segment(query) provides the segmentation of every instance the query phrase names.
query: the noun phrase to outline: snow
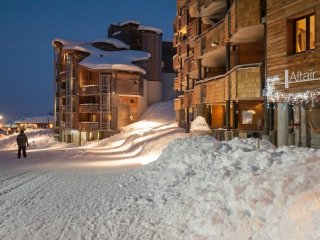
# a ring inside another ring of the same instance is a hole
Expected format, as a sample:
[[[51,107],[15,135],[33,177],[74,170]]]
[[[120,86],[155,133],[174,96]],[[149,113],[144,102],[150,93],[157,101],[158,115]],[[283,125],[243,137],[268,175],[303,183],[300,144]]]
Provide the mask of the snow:
[[[151,58],[151,54],[147,52],[143,51],[131,50],[107,51],[101,50],[91,45],[91,43],[85,43],[80,46],[74,45],[76,46],[64,46],[62,50],[75,50],[90,53],[90,55],[82,60],[79,65],[89,68],[93,70],[115,70],[126,71],[139,72],[145,75],[145,70],[134,64],[134,62],[148,60]],[[130,47],[119,40],[109,38],[102,41],[112,44],[117,47],[122,48],[126,48]]]
[[[0,239],[7,239],[254,239],[320,239],[320,229],[318,225],[320,219],[320,150],[290,146],[275,148],[271,143],[254,139],[236,139],[226,142],[220,142],[209,136],[190,137],[176,126],[172,102],[164,102],[150,107],[140,121],[124,128],[122,132],[110,138],[95,142],[79,147],[55,142],[49,132],[30,131],[26,133],[30,140],[40,137],[33,149],[28,149],[28,159],[15,159],[14,143],[15,136],[6,137],[0,141]]]
[[[133,20],[130,20],[123,22],[118,25],[121,26],[121,27],[127,25],[127,24],[131,24],[140,25],[140,22]]]
[[[105,39],[98,39],[94,41],[93,42],[93,43],[97,43],[101,42],[113,45],[115,47],[121,49],[130,49],[130,46],[119,40],[114,38],[109,38]]]
[[[130,49],[130,46],[119,40],[114,38],[108,38],[106,39],[98,39],[92,42],[80,42],[78,43],[62,39],[54,39],[52,43],[57,41],[63,43],[63,50],[66,51],[72,50],[84,52],[91,54],[81,61],[79,65],[89,68],[93,70],[114,70],[134,72],[139,72],[145,74],[145,70],[138,66],[133,63],[140,61],[146,61],[151,58],[151,54],[147,52],[143,51],[131,50],[122,50],[125,49]],[[94,47],[91,43],[96,43],[98,42],[102,42],[110,44],[119,49],[119,51],[105,51]]]
[[[152,56],[148,53],[143,51],[129,50],[124,50],[122,51],[111,51],[107,52],[103,51],[100,55],[92,54],[80,62],[79,65],[95,70],[117,70],[128,71],[139,72],[145,75],[145,70],[132,63],[144,60],[147,60]]]
[[[115,32],[111,35],[114,36],[121,34],[121,31],[116,31],[118,32]]]
[[[55,38],[52,42],[53,47],[55,42],[59,42],[64,46],[69,46],[80,45],[84,44],[84,43],[76,41],[68,40],[60,38]]]
[[[212,132],[204,117],[200,116],[197,116],[192,122],[190,128],[190,133],[192,136],[199,135],[208,134],[209,136]]]
[[[158,34],[162,34],[163,33],[162,30],[163,29],[151,27],[149,26],[139,25],[138,30],[139,31],[149,31],[154,32]]]
[[[52,116],[41,116],[39,117],[31,117],[23,118],[22,120],[18,120],[13,123],[28,123],[32,124],[49,123],[53,123],[54,119]]]

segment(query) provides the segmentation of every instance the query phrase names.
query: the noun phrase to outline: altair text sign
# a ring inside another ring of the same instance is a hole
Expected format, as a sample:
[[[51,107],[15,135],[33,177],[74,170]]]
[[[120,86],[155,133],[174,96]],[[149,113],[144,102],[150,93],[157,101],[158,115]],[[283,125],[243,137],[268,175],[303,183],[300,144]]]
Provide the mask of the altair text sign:
[[[319,76],[318,75],[319,72],[317,71],[310,71],[306,72],[298,71],[294,72],[289,72],[289,70],[285,70],[285,88],[289,88],[289,84],[291,83],[306,82],[311,81],[320,80]]]

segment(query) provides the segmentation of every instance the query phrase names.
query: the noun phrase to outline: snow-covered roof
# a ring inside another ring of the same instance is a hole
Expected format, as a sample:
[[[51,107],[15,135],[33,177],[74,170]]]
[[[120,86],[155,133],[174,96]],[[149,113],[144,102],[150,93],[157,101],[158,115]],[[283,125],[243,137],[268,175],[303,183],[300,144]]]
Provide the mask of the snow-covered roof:
[[[40,117],[33,117],[23,118],[22,120],[18,120],[13,123],[17,124],[35,124],[46,123],[50,122],[48,123],[53,123],[54,119],[52,116],[44,116]]]
[[[52,40],[52,44],[54,47],[55,43],[54,45],[55,42],[59,42],[64,46],[80,45],[85,44],[82,42],[80,42],[69,40],[58,38],[54,38],[56,39]]]
[[[98,39],[92,42],[93,43],[101,43],[99,42],[110,44],[117,48],[122,49],[120,48],[125,49],[130,49],[130,46],[119,40],[114,38],[108,38],[106,39]]]
[[[145,70],[132,63],[136,62],[150,59],[151,54],[143,51],[129,50],[124,50],[122,51],[104,51],[100,54],[93,54],[89,56],[80,62],[79,65],[95,70],[113,70],[128,71],[139,72],[145,74]]]
[[[2,127],[7,128],[18,128],[19,126],[17,124],[13,123],[10,123],[6,124]]]
[[[141,25],[138,27],[138,31],[149,31],[154,32],[158,34],[162,34],[162,32],[163,34],[162,29],[158,28],[156,28],[148,26]]]
[[[140,25],[140,22],[133,20],[130,20],[123,22],[118,25],[120,26],[124,26],[128,24],[131,24]]]
[[[116,31],[118,32],[115,32],[111,35],[114,36],[121,34],[121,31]]]
[[[76,46],[74,45],[72,46],[65,46],[64,45],[63,50],[72,50],[84,52],[90,53],[91,52],[86,49],[80,46]]]

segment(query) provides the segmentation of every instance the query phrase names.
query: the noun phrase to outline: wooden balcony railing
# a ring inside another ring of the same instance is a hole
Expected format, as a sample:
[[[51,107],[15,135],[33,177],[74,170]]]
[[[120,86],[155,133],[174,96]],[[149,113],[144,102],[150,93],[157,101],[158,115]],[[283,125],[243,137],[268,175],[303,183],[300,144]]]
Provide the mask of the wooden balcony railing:
[[[84,86],[80,87],[80,95],[92,95],[99,94],[99,86],[93,85],[89,86]]]
[[[252,64],[251,66],[249,65],[237,66],[235,70],[231,72],[230,77],[230,99],[238,99],[253,98],[257,98],[261,97],[261,68],[260,64],[256,65]]]
[[[180,91],[180,80],[177,78],[175,78],[174,81],[174,90],[176,91]]]
[[[79,107],[79,113],[94,113],[99,111],[99,104],[80,104]]]
[[[177,97],[179,98],[174,99],[174,109],[175,111],[179,110],[183,108],[183,98],[181,97]]]
[[[186,41],[182,41],[184,42],[181,42],[177,49],[177,52],[179,56],[183,56],[187,55],[187,45]]]
[[[179,29],[181,29],[187,26],[188,22],[188,14],[186,10],[180,17],[179,20]]]
[[[183,98],[183,108],[192,107],[193,105],[193,93],[191,90],[190,92],[184,93]]]
[[[220,21],[219,23],[213,26],[205,32],[202,35],[203,43],[202,41],[203,53],[207,53],[212,51],[225,44],[225,26],[224,21]]]
[[[95,131],[99,130],[99,122],[80,122],[79,125],[79,130],[82,131]]]
[[[196,84],[194,87],[193,100],[193,104],[208,103],[222,103],[227,100],[236,100],[257,98],[261,98],[261,63],[251,64],[241,65],[237,66],[231,70],[227,73],[222,75],[210,78],[205,79],[200,83]]]
[[[196,20],[194,21],[190,24],[188,25],[187,30],[187,36],[188,40],[192,40],[193,39],[197,36],[198,30],[198,21]]]
[[[61,97],[65,97],[66,95],[66,89],[60,89],[59,97],[60,96]]]
[[[179,68],[180,70],[180,63],[178,55],[177,54],[173,56],[173,68],[177,71]]]

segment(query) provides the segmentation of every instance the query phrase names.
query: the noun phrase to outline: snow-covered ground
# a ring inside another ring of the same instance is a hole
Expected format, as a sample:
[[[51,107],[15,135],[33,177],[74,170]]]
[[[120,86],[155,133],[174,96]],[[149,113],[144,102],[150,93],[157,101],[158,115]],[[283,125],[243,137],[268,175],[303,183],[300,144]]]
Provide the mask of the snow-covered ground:
[[[16,159],[14,135],[0,140],[0,239],[320,239],[320,150],[291,147],[276,148],[267,142],[250,139],[219,142],[210,136],[190,137],[175,125],[172,104],[167,102],[152,106],[139,122],[127,127],[119,134],[107,139],[80,147],[54,142],[49,132],[27,132],[31,145],[26,159]]]

